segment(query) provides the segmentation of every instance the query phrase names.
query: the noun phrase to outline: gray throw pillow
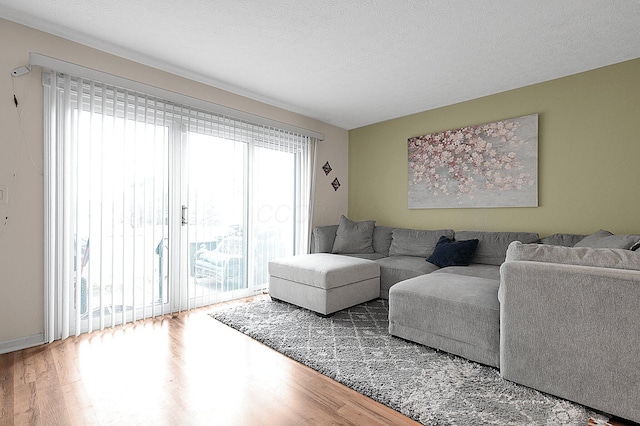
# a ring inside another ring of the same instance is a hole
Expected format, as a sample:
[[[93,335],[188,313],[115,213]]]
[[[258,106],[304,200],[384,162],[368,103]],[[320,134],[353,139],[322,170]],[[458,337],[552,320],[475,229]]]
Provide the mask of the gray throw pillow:
[[[342,215],[337,229],[336,236],[331,253],[338,254],[361,254],[374,253],[373,244],[373,234],[375,225],[375,221],[372,220],[357,222],[352,221]]]
[[[574,245],[574,247],[608,248],[631,249],[640,239],[640,235],[615,235],[608,231],[602,229],[586,237]]]

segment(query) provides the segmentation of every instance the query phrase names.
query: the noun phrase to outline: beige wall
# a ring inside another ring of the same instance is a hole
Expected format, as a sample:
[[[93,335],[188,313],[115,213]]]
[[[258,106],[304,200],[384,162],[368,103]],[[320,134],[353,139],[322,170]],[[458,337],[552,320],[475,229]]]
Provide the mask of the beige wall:
[[[31,73],[14,79],[10,75],[11,70],[28,63],[30,52],[39,53],[116,75],[290,124],[325,134],[325,141],[320,143],[319,150],[314,225],[334,224],[347,209],[348,163],[348,131],[306,117],[148,67],[20,25],[0,19],[0,148],[0,186],[9,184],[9,205],[0,205],[0,319],[0,345],[10,340],[26,338],[43,332],[43,292],[43,111],[41,73],[35,68]],[[327,178],[320,168],[326,161],[330,162],[335,171]],[[330,187],[330,182],[337,175],[344,185],[336,192]],[[13,103],[14,90],[19,102],[17,110]]]
[[[615,233],[640,233],[640,58],[588,72],[388,121],[352,130],[349,134],[349,216],[355,220],[376,219],[379,224],[427,229],[452,228],[458,230],[515,230],[539,232],[542,236],[558,232],[590,233],[603,228]],[[539,208],[454,209],[408,209],[407,137],[525,115],[539,113]]]

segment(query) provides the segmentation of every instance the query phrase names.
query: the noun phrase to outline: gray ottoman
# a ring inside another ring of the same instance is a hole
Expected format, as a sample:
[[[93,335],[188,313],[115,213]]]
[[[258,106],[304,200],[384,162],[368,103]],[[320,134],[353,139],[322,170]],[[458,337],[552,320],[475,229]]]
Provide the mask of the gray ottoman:
[[[369,260],[346,256],[324,253],[316,253],[277,259],[269,262],[269,292],[271,297],[300,306],[324,315],[328,315],[335,312],[380,297],[380,271],[377,263]]]
[[[403,281],[391,287],[389,293],[389,330],[390,334],[434,348],[458,355],[468,359],[495,367],[499,366],[500,354],[499,335],[500,319],[499,314],[500,308],[497,295],[499,286],[498,280],[467,276],[449,273],[432,273]]]

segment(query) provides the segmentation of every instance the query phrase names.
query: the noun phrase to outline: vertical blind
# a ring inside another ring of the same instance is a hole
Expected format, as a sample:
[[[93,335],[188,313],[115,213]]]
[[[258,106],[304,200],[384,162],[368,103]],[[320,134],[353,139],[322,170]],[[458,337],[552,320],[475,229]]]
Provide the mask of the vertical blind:
[[[45,211],[46,338],[49,342],[86,332],[261,291],[267,287],[267,260],[284,255],[308,252],[316,144],[312,137],[215,113],[130,90],[58,72],[43,74],[45,88],[46,166]]]

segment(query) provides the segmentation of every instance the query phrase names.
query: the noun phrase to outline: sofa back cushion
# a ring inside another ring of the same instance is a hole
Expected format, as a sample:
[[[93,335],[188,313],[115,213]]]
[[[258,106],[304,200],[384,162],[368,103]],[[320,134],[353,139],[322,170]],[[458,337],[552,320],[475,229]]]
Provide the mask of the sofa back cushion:
[[[312,234],[311,249],[311,253],[331,253],[334,243],[336,236],[338,225],[328,225],[322,226],[314,227]]]
[[[455,231],[449,229],[435,230],[417,230],[401,228],[395,228],[392,232],[392,239],[389,251],[389,256],[411,256],[427,258],[432,254],[439,239],[442,235],[452,240]]]
[[[640,270],[640,253],[625,249],[605,248],[575,247],[569,247],[535,244],[523,244],[517,241],[510,244],[507,252],[506,261],[528,261],[598,267],[619,269]]]
[[[486,264],[499,266],[504,262],[507,249],[510,243],[514,241],[519,241],[525,243],[536,243],[539,239],[538,233],[520,232],[495,232],[473,231],[457,231],[455,235],[456,240],[465,240],[478,239],[479,241],[472,263]]]
[[[376,253],[381,254],[385,256],[389,256],[389,251],[392,240],[392,233],[394,228],[386,226],[375,226],[373,234],[373,248]]]
[[[540,244],[555,245],[559,246],[572,247],[581,240],[585,238],[587,235],[575,234],[557,233],[540,239],[539,242]]]
[[[627,234],[627,235],[619,234],[621,235],[615,235],[608,231],[604,230],[599,230],[576,243],[574,246],[577,247],[607,248],[630,249],[640,241],[640,235]]]
[[[339,254],[361,254],[374,253],[373,244],[373,235],[375,224],[374,220],[355,222],[342,215],[337,229],[334,243],[332,249],[332,253]]]

